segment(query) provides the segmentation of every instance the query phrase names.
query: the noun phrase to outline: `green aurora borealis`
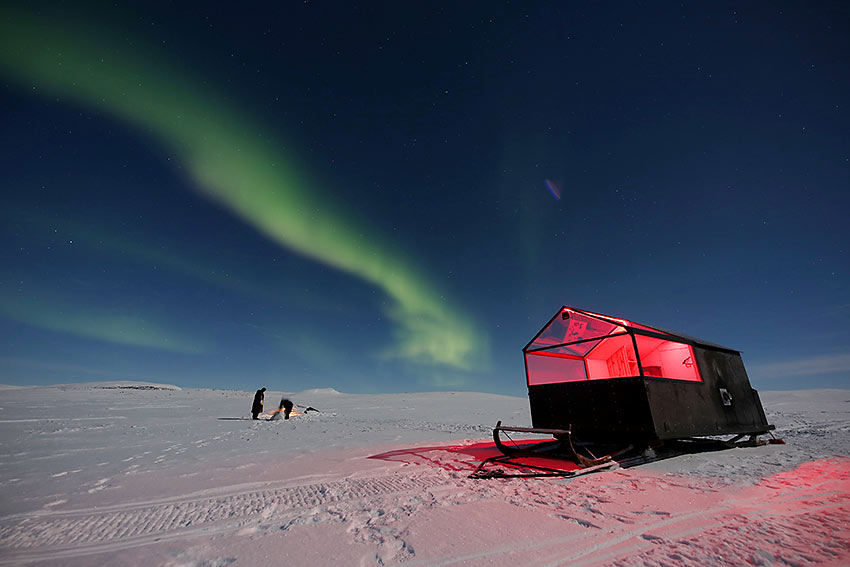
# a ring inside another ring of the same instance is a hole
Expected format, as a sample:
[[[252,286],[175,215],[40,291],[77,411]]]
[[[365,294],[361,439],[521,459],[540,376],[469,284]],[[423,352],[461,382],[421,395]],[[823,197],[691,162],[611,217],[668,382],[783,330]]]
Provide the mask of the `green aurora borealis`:
[[[351,216],[332,205],[334,189],[314,186],[251,114],[218,95],[164,53],[148,48],[144,57],[136,38],[133,52],[93,28],[62,26],[6,12],[0,23],[0,65],[17,84],[38,94],[53,96],[112,115],[153,139],[180,163],[202,193],[281,246],[360,279],[382,290],[391,300],[384,313],[395,323],[396,344],[380,355],[422,364],[465,370],[486,358],[486,342],[463,311],[454,306],[425,275],[421,267],[367,222],[354,222]],[[121,319],[103,325],[100,319],[68,318],[62,325],[52,324],[48,313],[21,308],[6,313],[30,324],[120,343],[132,342],[133,330],[120,329]],[[161,347],[159,342],[144,337],[133,344]]]

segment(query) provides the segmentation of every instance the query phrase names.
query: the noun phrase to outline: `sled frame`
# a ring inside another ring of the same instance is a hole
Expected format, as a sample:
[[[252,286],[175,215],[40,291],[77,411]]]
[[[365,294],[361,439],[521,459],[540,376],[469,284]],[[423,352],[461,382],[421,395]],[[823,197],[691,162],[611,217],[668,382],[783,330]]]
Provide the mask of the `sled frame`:
[[[632,443],[601,457],[596,457],[587,446],[581,446],[588,456],[579,453],[574,443],[571,430],[503,426],[500,420],[493,430],[493,438],[496,446],[502,454],[482,461],[469,478],[552,477],[572,477],[607,469],[626,468],[662,459],[689,453],[743,447],[754,447],[769,444],[785,444],[784,440],[775,438],[770,430],[757,433],[739,434],[727,440],[694,437],[671,440],[648,445],[643,449],[653,449],[652,457],[645,454],[626,456],[636,448]],[[508,445],[502,439],[502,434],[512,441],[510,432],[552,435],[554,440],[542,441],[521,447]],[[519,457],[541,457],[566,460],[578,465],[579,469],[561,469],[513,461]],[[492,464],[503,464],[518,469],[530,470],[535,472],[514,474],[485,468]],[[771,438],[767,440],[760,440],[759,435],[769,434]],[[664,454],[657,456],[653,453],[656,448]],[[624,457],[618,462],[616,457]]]
[[[582,455],[576,449],[573,443],[571,430],[516,427],[506,427],[501,425],[502,421],[499,421],[493,431],[493,438],[496,445],[503,454],[509,456],[540,456],[541,452],[550,448],[554,449],[553,453],[563,456],[583,468],[600,465],[612,461],[614,453],[597,458],[593,453],[586,449],[589,456]],[[515,432],[552,435],[556,440],[538,443],[526,448],[510,447],[501,440],[501,432]]]

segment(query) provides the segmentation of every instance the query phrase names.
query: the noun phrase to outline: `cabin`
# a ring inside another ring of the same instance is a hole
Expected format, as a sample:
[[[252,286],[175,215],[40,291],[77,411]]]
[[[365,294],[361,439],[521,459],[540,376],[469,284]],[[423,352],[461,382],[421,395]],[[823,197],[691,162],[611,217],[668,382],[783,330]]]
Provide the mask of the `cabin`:
[[[523,349],[533,429],[570,430],[577,440],[600,443],[623,442],[649,443],[684,438],[731,435],[759,435],[774,429],[767,422],[758,394],[751,386],[739,351],[681,334],[564,305]]]

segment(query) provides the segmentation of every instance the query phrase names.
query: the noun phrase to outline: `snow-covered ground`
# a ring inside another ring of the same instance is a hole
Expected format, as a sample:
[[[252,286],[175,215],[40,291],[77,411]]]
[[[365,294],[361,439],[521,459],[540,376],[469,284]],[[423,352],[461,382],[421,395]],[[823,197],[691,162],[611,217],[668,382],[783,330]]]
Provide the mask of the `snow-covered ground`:
[[[145,383],[94,383],[38,388],[0,388],[0,565],[60,563],[68,566],[103,565],[229,566],[282,565],[293,561],[313,567],[396,564],[414,566],[483,565],[565,566],[850,565],[850,390],[828,390],[760,393],[768,418],[788,444],[680,456],[632,468],[606,471],[569,479],[468,479],[494,424],[531,425],[527,399],[476,393],[350,395],[324,389],[291,394],[296,404],[320,409],[283,421],[250,421],[251,391],[185,389]],[[266,392],[266,410],[276,408],[283,392]]]

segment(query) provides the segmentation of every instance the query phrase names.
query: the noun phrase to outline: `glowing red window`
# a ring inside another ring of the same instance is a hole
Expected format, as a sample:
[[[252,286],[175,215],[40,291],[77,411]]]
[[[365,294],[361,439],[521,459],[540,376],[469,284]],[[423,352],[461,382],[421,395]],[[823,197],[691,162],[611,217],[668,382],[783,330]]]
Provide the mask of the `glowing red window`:
[[[586,355],[585,359],[589,379],[602,379],[635,376],[640,376],[631,335],[626,334],[604,339]]]
[[[577,357],[544,351],[526,353],[527,376],[529,385],[535,385],[568,382],[582,380],[586,380],[587,376],[584,362],[581,357]]]
[[[702,381],[691,345],[639,335],[635,335],[641,362],[645,376],[692,381]]]
[[[610,322],[601,320],[568,310],[563,310],[560,315],[555,317],[529,346],[529,351],[544,347],[573,342],[599,337],[603,337],[616,332],[625,330]]]

